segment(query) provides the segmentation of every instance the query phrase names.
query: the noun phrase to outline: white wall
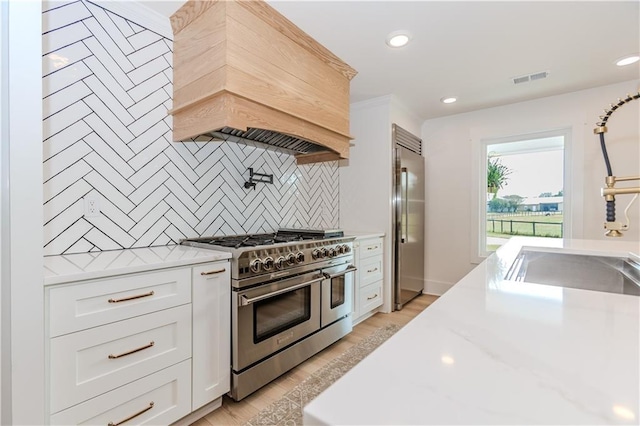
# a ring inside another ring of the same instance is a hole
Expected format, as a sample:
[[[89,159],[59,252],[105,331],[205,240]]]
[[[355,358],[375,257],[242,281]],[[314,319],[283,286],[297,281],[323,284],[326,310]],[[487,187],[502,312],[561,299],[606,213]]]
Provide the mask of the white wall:
[[[416,135],[420,134],[421,121],[393,96],[384,96],[370,100],[352,104],[350,113],[351,133],[354,137],[350,151],[350,160],[341,162],[340,173],[340,227],[348,231],[385,232],[384,258],[384,304],[382,310],[388,312],[392,310],[392,222],[392,168],[392,124],[395,123]]]
[[[0,424],[8,424],[11,418],[9,414],[10,400],[10,368],[9,357],[1,354],[10,352],[10,309],[10,281],[8,277],[10,259],[5,245],[7,241],[5,236],[9,230],[8,193],[5,189],[8,185],[8,159],[9,155],[8,144],[2,143],[0,147]],[[0,7],[0,140],[8,140],[9,111],[8,106],[8,44],[8,8],[6,2],[1,2]]]
[[[383,311],[391,311],[391,270],[390,266],[391,240],[391,149],[390,98],[386,96],[363,102],[352,104],[350,114],[350,132],[354,137],[350,151],[350,158],[340,162],[340,227],[346,231],[385,232],[384,263],[384,300]]]
[[[420,138],[423,120],[421,119],[411,111],[394,96],[391,97],[390,121],[396,124]],[[423,153],[424,155],[424,148]]]
[[[422,136],[427,154],[426,185],[427,217],[426,228],[427,250],[427,284],[443,288],[454,284],[475,266],[473,241],[477,226],[473,221],[473,192],[476,187],[479,151],[480,140],[520,135],[565,128],[570,129],[571,170],[573,181],[572,188],[565,188],[572,202],[571,231],[572,238],[604,239],[603,230],[605,203],[600,194],[606,173],[597,136],[592,133],[595,124],[604,109],[619,98],[638,91],[639,81],[627,82],[551,97],[463,114],[424,121],[422,128]],[[640,101],[632,101],[616,111],[609,120],[606,140],[614,175],[621,176],[640,175],[640,143],[638,122]],[[637,201],[631,212],[631,228],[623,238],[627,240],[640,241],[640,210]],[[617,200],[618,220],[623,220],[623,211],[632,196],[619,196]]]
[[[9,105],[9,188],[3,187],[3,192],[9,190],[10,233],[2,238],[9,238],[11,308],[11,344],[12,418],[10,424],[27,424],[36,425],[44,423],[44,347],[42,221],[42,98],[41,75],[42,60],[41,33],[41,3],[31,1],[21,2],[9,2],[8,8],[9,24]]]

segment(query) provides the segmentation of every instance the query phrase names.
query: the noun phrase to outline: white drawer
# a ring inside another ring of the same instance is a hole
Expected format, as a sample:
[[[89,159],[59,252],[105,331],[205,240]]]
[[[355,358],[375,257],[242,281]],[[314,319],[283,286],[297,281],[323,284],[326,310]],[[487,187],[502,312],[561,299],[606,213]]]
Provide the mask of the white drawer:
[[[383,238],[377,238],[371,239],[364,240],[360,242],[360,258],[362,259],[377,255],[382,255],[383,251]]]
[[[374,309],[379,306],[383,304],[382,291],[382,280],[374,283],[360,289],[359,300],[359,307],[358,312],[360,316]]]
[[[191,357],[191,304],[182,306],[91,329],[54,338],[50,342],[50,412],[54,413],[147,375]]]
[[[56,336],[97,326],[188,303],[191,301],[191,268],[181,268],[126,276],[52,288],[49,294],[50,337]]]
[[[364,287],[374,282],[382,279],[382,256],[373,256],[363,259],[361,262],[358,269],[360,276],[360,287]]]
[[[127,418],[126,425],[141,425],[145,424],[168,425],[190,413],[190,398],[191,376],[190,360],[187,360],[136,381],[65,410],[51,416],[50,421],[52,425],[74,425],[119,424]]]

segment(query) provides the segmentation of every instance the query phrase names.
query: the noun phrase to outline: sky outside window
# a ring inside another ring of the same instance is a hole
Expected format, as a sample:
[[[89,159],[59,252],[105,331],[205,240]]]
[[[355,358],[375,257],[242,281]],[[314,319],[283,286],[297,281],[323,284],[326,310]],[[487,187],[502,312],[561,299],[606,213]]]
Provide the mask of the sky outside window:
[[[507,184],[498,192],[500,197],[507,195],[519,195],[523,197],[537,197],[542,193],[549,192],[556,194],[563,189],[563,168],[564,154],[563,150],[556,150],[552,151],[538,152],[505,155],[500,157],[501,162],[513,172],[508,176]]]

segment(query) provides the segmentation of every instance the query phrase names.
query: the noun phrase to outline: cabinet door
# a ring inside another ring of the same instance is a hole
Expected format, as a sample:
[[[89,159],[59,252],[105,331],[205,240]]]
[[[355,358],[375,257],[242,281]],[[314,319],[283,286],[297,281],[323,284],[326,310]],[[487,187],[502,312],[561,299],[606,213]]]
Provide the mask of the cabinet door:
[[[194,267],[192,280],[193,286],[192,292],[193,326],[192,377],[192,411],[197,409],[221,396],[230,390],[230,344],[231,314],[230,309],[231,299],[230,268],[228,260]]]

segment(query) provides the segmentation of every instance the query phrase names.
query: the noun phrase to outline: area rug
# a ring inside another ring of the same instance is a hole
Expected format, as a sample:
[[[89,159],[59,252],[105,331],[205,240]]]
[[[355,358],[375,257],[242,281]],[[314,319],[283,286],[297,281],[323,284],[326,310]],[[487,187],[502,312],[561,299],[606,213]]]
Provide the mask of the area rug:
[[[370,335],[318,370],[295,387],[289,391],[280,399],[261,411],[254,417],[244,424],[244,426],[261,426],[268,425],[297,426],[302,425],[302,408],[358,363],[400,329],[399,325],[389,324],[377,329]]]

